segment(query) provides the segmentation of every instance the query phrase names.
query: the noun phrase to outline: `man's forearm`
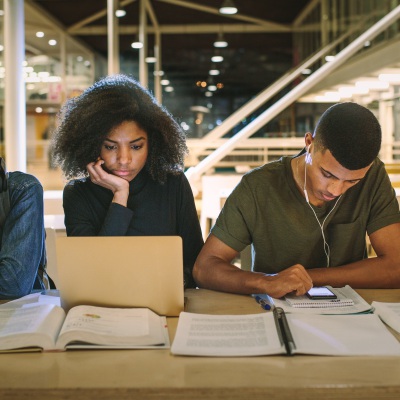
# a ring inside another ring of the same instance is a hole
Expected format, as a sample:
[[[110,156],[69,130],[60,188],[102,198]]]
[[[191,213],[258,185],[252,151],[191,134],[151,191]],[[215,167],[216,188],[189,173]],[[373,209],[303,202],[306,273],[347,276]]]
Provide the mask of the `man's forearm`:
[[[298,264],[291,267],[274,275],[268,275],[257,272],[244,271],[228,263],[221,261],[208,261],[201,265],[197,261],[193,271],[195,280],[200,287],[215,290],[240,294],[245,294],[266,293],[276,298],[281,297],[288,293],[293,293],[301,295],[311,288],[312,282],[310,277],[304,267]]]
[[[397,261],[385,256],[369,258],[339,267],[319,268],[307,270],[313,281],[313,286],[320,286],[329,285],[335,287],[341,287],[348,285],[354,288],[400,288],[400,266]]]
[[[193,271],[194,278],[199,287],[208,289],[241,294],[250,294],[259,292],[260,284],[260,274],[248,271],[245,271],[231,264],[218,260],[209,261],[200,266],[199,262],[196,262]]]

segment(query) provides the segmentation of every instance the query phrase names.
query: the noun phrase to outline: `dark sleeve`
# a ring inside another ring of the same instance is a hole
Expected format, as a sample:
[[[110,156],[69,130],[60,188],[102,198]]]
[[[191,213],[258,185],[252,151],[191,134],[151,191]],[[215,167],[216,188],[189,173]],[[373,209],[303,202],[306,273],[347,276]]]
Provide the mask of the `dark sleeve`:
[[[66,231],[68,236],[126,236],[131,219],[133,215],[133,211],[128,208],[112,202],[112,194],[106,196],[102,188],[92,190],[87,183],[76,183],[71,182],[65,186],[63,194],[63,204],[65,216],[65,221]]]
[[[196,287],[192,274],[193,266],[200,251],[204,243],[201,231],[199,220],[196,209],[193,194],[189,183],[185,175],[183,173],[179,184],[180,189],[178,194],[179,198],[178,204],[179,206],[177,218],[178,218],[178,234],[182,237],[183,243],[183,252],[184,270],[185,288],[192,288]]]
[[[2,234],[0,257],[0,298],[14,298],[23,296],[28,294],[32,291],[40,263],[43,259],[45,240],[43,214],[43,189],[39,181],[31,175],[19,174],[17,186],[10,184],[10,210],[5,221]]]

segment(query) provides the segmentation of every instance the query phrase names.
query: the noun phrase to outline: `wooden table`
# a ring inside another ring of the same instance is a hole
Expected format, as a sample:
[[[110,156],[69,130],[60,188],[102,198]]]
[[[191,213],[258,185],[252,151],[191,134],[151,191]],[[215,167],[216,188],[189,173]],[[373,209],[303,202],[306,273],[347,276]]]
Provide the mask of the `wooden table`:
[[[171,355],[169,350],[96,350],[92,351],[71,351],[59,353],[34,353],[0,354],[0,399],[27,400],[42,399],[154,399],[203,399],[260,399],[265,400],[274,399],[306,400],[319,399],[400,399],[400,357],[356,357],[278,356],[231,358],[184,357]],[[204,290],[187,290],[186,311],[219,314],[234,314],[263,312],[251,297],[227,294]],[[369,302],[373,300],[400,302],[400,290],[358,290],[360,294]],[[177,318],[168,318],[171,340],[176,330]]]

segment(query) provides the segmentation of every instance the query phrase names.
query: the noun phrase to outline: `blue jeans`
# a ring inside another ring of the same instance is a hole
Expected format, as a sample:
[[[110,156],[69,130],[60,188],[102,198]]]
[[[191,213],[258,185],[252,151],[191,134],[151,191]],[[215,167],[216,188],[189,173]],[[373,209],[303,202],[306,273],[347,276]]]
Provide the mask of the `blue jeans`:
[[[8,189],[10,196],[10,210],[6,218],[4,225],[0,227],[0,298],[4,299],[21,297],[30,293],[34,290],[41,290],[45,289],[41,275],[46,263],[43,196],[43,189],[41,184],[34,176],[20,172],[10,172],[8,179]]]

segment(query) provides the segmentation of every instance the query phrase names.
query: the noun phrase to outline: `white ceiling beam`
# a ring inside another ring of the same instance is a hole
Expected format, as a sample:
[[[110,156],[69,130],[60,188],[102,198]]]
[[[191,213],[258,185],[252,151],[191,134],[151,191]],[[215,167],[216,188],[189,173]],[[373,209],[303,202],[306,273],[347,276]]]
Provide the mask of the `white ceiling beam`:
[[[301,25],[307,17],[315,8],[320,2],[320,0],[310,0],[310,1],[303,9],[298,15],[294,21],[293,24],[294,27],[297,27]]]
[[[50,26],[54,31],[61,35],[65,35],[73,42],[75,46],[79,48],[84,52],[92,56],[94,55],[93,51],[79,40],[75,38],[68,34],[65,27],[49,13],[46,10],[30,0],[24,0],[24,6],[26,11],[25,14],[33,15],[37,21],[43,21],[46,26]]]
[[[180,0],[157,0],[167,3],[183,7],[194,9],[200,11],[225,17],[239,20],[248,22],[262,26],[270,27],[271,29],[275,29],[275,31],[279,31],[283,32],[286,31],[290,31],[290,27],[288,25],[282,24],[247,16],[242,14],[222,15],[217,8],[210,7],[197,4],[186,1]]]
[[[67,30],[69,33],[86,25],[101,18],[106,16],[107,14],[107,8],[104,8],[98,12],[74,24],[67,28]],[[119,6],[123,7],[138,0],[121,0]]]
[[[242,24],[198,24],[194,25],[161,25],[159,28],[161,34],[180,34],[184,33],[193,34],[218,33],[222,31],[225,33],[276,33],[280,32],[265,26]],[[107,27],[104,25],[96,26],[84,27],[70,32],[69,34],[86,36],[95,35],[106,35],[107,31]],[[119,25],[119,34],[134,34],[138,32],[138,28],[136,25],[124,26]],[[148,33],[154,33],[155,31],[154,27],[148,26]]]

